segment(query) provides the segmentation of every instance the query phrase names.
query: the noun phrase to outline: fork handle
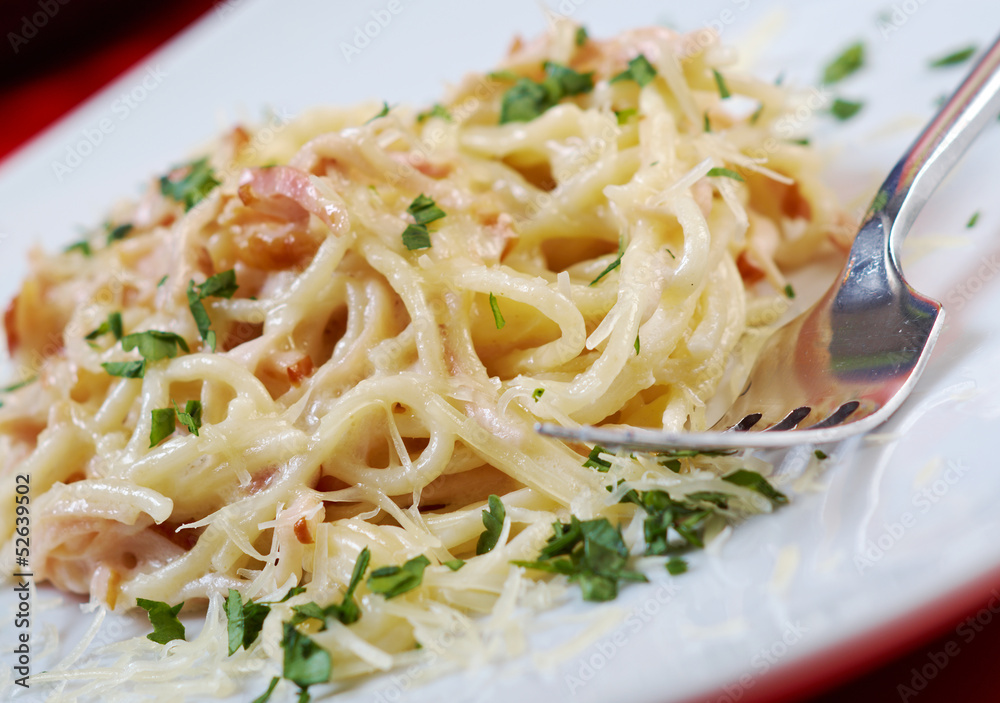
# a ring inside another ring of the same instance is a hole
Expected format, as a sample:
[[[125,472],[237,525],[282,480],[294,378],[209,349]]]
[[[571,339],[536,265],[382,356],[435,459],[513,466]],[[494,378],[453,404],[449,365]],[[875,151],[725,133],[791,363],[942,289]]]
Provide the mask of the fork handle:
[[[883,222],[881,238],[887,238],[883,245],[898,272],[897,254],[903,239],[930,196],[986,125],[995,119],[1000,110],[1000,37],[978,61],[961,85],[944,105],[889,174],[872,203],[861,231],[867,231],[872,220]],[[860,241],[855,244],[865,247],[875,243]]]

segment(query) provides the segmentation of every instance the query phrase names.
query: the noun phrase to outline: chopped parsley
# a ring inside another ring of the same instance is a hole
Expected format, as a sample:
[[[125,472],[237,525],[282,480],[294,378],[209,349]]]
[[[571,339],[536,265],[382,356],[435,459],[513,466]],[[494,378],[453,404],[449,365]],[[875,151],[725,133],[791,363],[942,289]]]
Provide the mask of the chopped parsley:
[[[157,286],[158,288],[162,286],[166,281],[168,278],[168,274],[166,274],[158,281]]]
[[[324,683],[329,680],[332,670],[332,661],[328,651],[314,642],[310,637],[299,632],[295,626],[286,621],[283,625],[283,636],[281,642],[283,653],[283,676],[300,687],[300,701],[309,701],[309,695],[307,690],[310,685]]]
[[[267,703],[281,678],[275,675],[271,680],[267,690],[263,694],[252,701],[251,703]]]
[[[375,115],[371,118],[366,121],[365,124],[368,124],[380,118],[387,116],[390,112],[391,108],[387,102],[383,101],[382,109]]]
[[[110,245],[114,242],[125,238],[130,233],[133,228],[132,223],[125,223],[109,229],[107,237],[107,244]]]
[[[709,116],[708,111],[705,111],[703,115],[703,126],[704,132],[709,133],[711,132],[711,125]]]
[[[102,366],[109,375],[118,377],[131,378],[140,378],[144,377],[145,365],[145,360],[136,360],[138,361],[116,362],[108,362],[102,363]]]
[[[980,211],[976,211],[970,218],[966,224],[966,228],[973,228],[977,223],[980,216]]]
[[[583,46],[589,38],[587,30],[584,26],[580,25],[577,29],[575,35],[575,45],[578,47]]]
[[[495,295],[491,292],[489,295],[489,302],[493,315],[497,330],[501,329],[506,325],[505,320],[501,312]]]
[[[171,179],[169,175],[161,177],[159,183],[162,194],[184,205],[187,212],[209,194],[220,182],[215,177],[206,157],[188,164],[186,175],[177,181]]]
[[[176,417],[174,408],[160,408],[151,410],[150,448],[157,446],[161,441],[173,433],[176,428]]]
[[[445,566],[452,571],[457,571],[463,567],[466,562],[461,559],[454,559],[442,563]]]
[[[429,248],[431,244],[429,232],[425,226],[415,225],[408,225],[402,234],[402,241],[408,250],[413,250]]]
[[[200,401],[196,400],[190,400],[185,403],[185,408],[183,412],[174,403],[174,408],[176,415],[178,421],[187,428],[190,433],[199,437],[199,429],[202,423],[202,405]]]
[[[261,603],[255,603],[252,599],[244,603],[239,592],[234,589],[230,589],[225,605],[225,609],[227,620],[228,642],[228,652],[231,656],[241,647],[248,650],[261,632],[265,620],[271,609],[269,605]]]
[[[101,336],[110,332],[115,337],[116,341],[121,340],[123,335],[123,330],[121,312],[113,312],[108,315],[107,320],[103,322],[94,330],[89,333],[85,336],[85,340],[94,340]]]
[[[332,619],[337,620],[346,625],[352,624],[360,619],[361,611],[354,597],[356,589],[368,568],[370,561],[370,551],[366,546],[360,553],[353,570],[351,579],[341,604],[331,604],[323,608],[312,602],[292,607],[295,614],[290,623],[296,625],[308,619],[315,619],[321,622],[320,631],[327,629],[327,622]]]
[[[566,66],[554,62],[546,61],[543,65],[546,76],[540,83],[526,78],[519,78],[515,84],[504,93],[501,101],[500,124],[533,120],[558,103],[562,98],[590,92],[594,88],[593,72],[580,73]]]
[[[626,108],[624,109],[614,111],[618,125],[622,125],[627,124],[632,117],[638,114],[638,108]]]
[[[723,480],[730,483],[748,488],[757,492],[769,499],[774,504],[779,505],[788,504],[788,497],[773,487],[763,476],[756,472],[744,469],[740,469],[722,478]]]
[[[7,393],[12,392],[24,387],[37,380],[38,376],[33,376],[21,381],[17,382],[9,385],[0,389],[0,392]]]
[[[790,299],[795,299],[795,292],[791,284],[786,284],[783,290],[785,296]]]
[[[421,193],[408,207],[407,212],[415,219],[415,224],[408,225],[402,235],[403,244],[410,250],[426,248],[431,246],[430,238],[427,224],[431,223],[446,216],[445,212],[438,207],[433,199]]]
[[[611,463],[604,459],[600,458],[601,453],[607,453],[605,448],[599,445],[595,445],[590,452],[587,459],[583,464],[584,467],[595,468],[598,472],[605,473],[611,468]]]
[[[634,347],[636,355],[639,355],[641,346],[640,345],[640,338],[638,334],[637,335],[635,339],[634,346]]]
[[[749,121],[750,125],[755,125],[764,111],[764,106],[762,102],[759,107],[752,114]]]
[[[707,173],[707,177],[726,177],[741,182],[745,182],[745,179],[736,171],[723,167],[712,167]]]
[[[371,591],[382,594],[388,599],[394,598],[418,587],[422,582],[423,572],[430,562],[425,556],[421,555],[407,561],[403,566],[387,566],[374,570],[369,577],[367,583]]]
[[[160,644],[165,644],[175,639],[185,640],[185,627],[179,620],[177,616],[185,603],[182,602],[172,607],[166,603],[137,597],[136,603],[139,607],[147,611],[150,622],[154,628],[152,633],[146,635],[147,639]]]
[[[712,69],[712,71],[717,88],[721,98],[724,99],[731,97],[731,94],[725,81],[721,73],[717,69]]]
[[[499,539],[506,515],[505,507],[498,496],[491,494],[488,498],[488,510],[482,510],[482,519],[485,529],[478,539],[476,550],[477,555],[488,553],[495,547]]]
[[[830,113],[839,120],[845,121],[856,115],[863,108],[863,103],[837,98],[831,107]]]
[[[446,108],[436,102],[429,110],[418,113],[415,120],[419,123],[423,123],[426,119],[433,117],[445,120],[445,121],[452,122],[453,118]]]
[[[201,286],[196,286],[193,279],[189,280],[187,295],[190,310],[198,328],[200,338],[205,342],[213,353],[216,349],[217,341],[216,334],[211,328],[211,321],[202,301],[207,298],[214,297],[230,299],[238,289],[234,268],[211,276]]]
[[[674,556],[669,559],[668,560],[665,565],[667,572],[671,575],[677,575],[685,573],[688,569],[687,562],[682,558]]]
[[[963,63],[972,57],[977,50],[977,46],[973,44],[930,61],[929,66],[935,68],[949,67]]]
[[[541,398],[545,391],[545,388],[537,388],[533,391],[532,396],[533,400],[536,402]]]
[[[858,70],[864,65],[865,57],[865,48],[863,43],[859,41],[849,46],[838,56],[827,65],[824,70],[822,80],[824,84],[834,84],[846,78]]]
[[[558,522],[553,523],[553,533],[542,550],[536,562],[514,561],[515,565],[547,572],[566,575],[570,581],[579,584],[584,601],[611,601],[617,596],[620,580],[646,582],[646,577],[641,573],[628,569],[628,551],[620,532],[605,518],[582,521],[572,515],[570,524]]]
[[[185,352],[189,352],[189,348],[183,337],[174,333],[155,330],[150,330],[142,332],[134,333],[122,337],[121,342],[122,347],[126,352],[137,348],[140,354],[146,361],[156,361],[166,358],[173,358],[177,356],[178,347]]]
[[[589,285],[592,286],[602,279],[606,275],[620,266],[625,247],[624,239],[620,239],[618,253],[616,259],[609,264],[596,278],[591,281]]]
[[[628,62],[628,68],[610,79],[611,83],[630,80],[636,82],[640,87],[644,87],[652,81],[657,75],[657,71],[650,63],[643,54],[640,54]]]
[[[816,449],[814,452],[814,456],[819,460],[824,460],[828,458],[828,455],[820,449]]]
[[[74,251],[78,251],[86,257],[92,257],[92,250],[89,242],[85,240],[81,240],[67,246],[64,250],[65,253],[69,253]]]

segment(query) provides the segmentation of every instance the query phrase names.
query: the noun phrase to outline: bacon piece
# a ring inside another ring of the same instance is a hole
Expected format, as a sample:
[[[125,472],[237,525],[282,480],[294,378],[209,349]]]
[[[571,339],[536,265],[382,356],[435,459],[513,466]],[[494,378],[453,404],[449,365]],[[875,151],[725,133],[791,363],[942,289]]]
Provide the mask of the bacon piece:
[[[346,228],[347,216],[342,203],[334,201],[329,194],[321,194],[307,172],[288,166],[276,166],[265,168],[248,168],[241,175],[238,194],[244,204],[280,219],[305,223],[310,213],[316,215],[336,233]]]
[[[7,347],[9,355],[13,358],[20,344],[20,339],[17,327],[17,306],[20,296],[18,295],[11,300],[6,309],[4,315],[4,326],[6,335]]]
[[[304,354],[299,360],[291,364],[287,368],[287,372],[290,382],[296,387],[300,385],[303,379],[311,375],[314,369],[313,363],[311,357]]]

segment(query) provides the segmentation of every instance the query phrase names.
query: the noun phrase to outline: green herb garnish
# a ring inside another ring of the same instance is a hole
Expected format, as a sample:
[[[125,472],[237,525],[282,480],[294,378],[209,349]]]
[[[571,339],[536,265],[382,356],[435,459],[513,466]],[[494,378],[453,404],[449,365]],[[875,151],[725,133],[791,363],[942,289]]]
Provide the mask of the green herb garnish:
[[[151,415],[150,448],[154,447],[176,430],[176,417],[174,408],[161,408],[151,410]]]
[[[375,593],[381,593],[388,599],[393,598],[416,588],[422,583],[423,572],[430,562],[425,556],[421,555],[407,561],[403,566],[387,566],[374,570],[369,577],[367,583],[369,588]]]
[[[504,505],[499,497],[491,494],[488,499],[488,510],[482,510],[482,519],[485,529],[478,539],[476,550],[477,555],[488,553],[496,546],[501,533],[506,514]]]
[[[174,403],[174,408],[176,415],[178,421],[187,428],[190,433],[199,437],[199,429],[202,423],[202,405],[200,401],[196,400],[187,400],[184,411],[181,411]]]
[[[0,389],[0,392],[5,393],[13,392],[30,384],[38,379],[37,375],[9,385]]]
[[[533,400],[536,402],[541,398],[545,391],[545,388],[537,388],[533,391],[532,396]]]
[[[819,460],[824,460],[828,458],[828,455],[820,449],[816,449],[814,452],[814,456]]]
[[[786,284],[783,290],[785,296],[790,299],[795,299],[795,292],[791,284]]]
[[[387,102],[383,101],[382,109],[375,115],[371,118],[366,121],[365,124],[369,124],[377,119],[387,116],[390,112],[391,108]]]
[[[970,218],[966,224],[966,228],[973,228],[977,223],[980,216],[980,211],[976,211]]]
[[[178,347],[185,352],[189,352],[189,348],[183,337],[174,333],[155,330],[150,330],[142,332],[134,333],[122,337],[121,342],[122,347],[126,352],[137,348],[140,354],[146,361],[156,361],[166,358],[173,358],[177,356]]]
[[[495,295],[491,292],[489,295],[489,302],[493,315],[497,329],[502,329],[505,325],[505,321],[500,309]]]
[[[531,121],[558,103],[562,98],[589,92],[593,89],[593,73],[581,74],[566,66],[553,62],[547,61],[543,64],[546,76],[540,83],[522,77],[504,94],[501,101],[500,124],[523,121]]]
[[[454,121],[448,110],[438,103],[435,103],[429,110],[418,113],[415,120],[419,123],[423,123],[426,119],[433,117],[439,118],[449,122]]]
[[[707,177],[726,177],[741,182],[746,182],[742,175],[735,171],[724,167],[712,167],[707,173]]]
[[[628,552],[620,532],[605,518],[583,521],[571,515],[571,522],[567,524],[559,522],[553,523],[553,535],[542,550],[536,562],[513,561],[515,565],[547,572],[566,575],[570,581],[579,584],[584,601],[609,601],[617,596],[620,580],[646,582],[646,577],[641,573],[628,569]]]
[[[622,125],[627,124],[632,117],[638,114],[638,108],[626,108],[624,109],[614,111],[618,125]]]
[[[466,562],[461,559],[454,559],[442,563],[452,571],[457,571],[463,567]]]
[[[216,179],[206,157],[189,164],[187,174],[178,181],[174,181],[168,176],[162,176],[159,181],[161,194],[183,204],[187,212],[221,183]]]
[[[723,480],[733,484],[745,487],[755,491],[766,497],[774,504],[784,505],[788,503],[788,498],[782,493],[774,488],[763,476],[756,472],[744,469],[740,469],[722,478]]]
[[[414,217],[415,224],[407,226],[402,235],[403,244],[410,250],[431,247],[429,232],[426,225],[446,216],[445,212],[438,207],[433,199],[421,193],[407,208],[407,212]]]
[[[823,73],[822,82],[826,84],[835,84],[857,71],[864,65],[865,57],[865,48],[863,42],[856,42],[848,47],[837,57],[826,66]]]
[[[78,251],[86,257],[92,257],[92,250],[89,242],[85,240],[82,240],[71,244],[64,249],[64,253],[69,253],[74,251]]]
[[[717,88],[721,98],[724,99],[731,97],[731,94],[721,73],[717,69],[712,69],[712,71]]]
[[[193,279],[189,280],[187,295],[190,310],[198,328],[200,338],[205,342],[213,353],[216,349],[217,341],[216,333],[211,329],[211,322],[206,309],[202,301],[207,298],[214,297],[229,299],[233,296],[238,288],[234,268],[211,276],[202,285],[196,285]]]
[[[120,312],[114,312],[109,314],[107,320],[103,322],[94,330],[89,333],[85,336],[85,340],[94,340],[101,336],[110,332],[115,337],[116,341],[121,340],[123,335],[123,328],[121,314]]]
[[[145,364],[145,360],[136,360],[138,361],[116,362],[108,362],[102,363],[102,366],[109,375],[118,377],[131,378],[141,378],[144,376]]]
[[[231,656],[241,647],[248,649],[258,637],[265,620],[271,609],[269,605],[261,603],[256,603],[252,600],[243,603],[239,592],[234,589],[230,589],[226,601],[225,608],[227,619],[228,641],[228,652]]]
[[[132,223],[125,223],[109,229],[107,237],[107,244],[110,245],[114,242],[125,238],[130,233],[133,228]]]
[[[588,37],[588,33],[585,27],[581,25],[577,29],[575,35],[575,45],[578,47],[582,46],[587,41]]]
[[[962,49],[953,52],[933,60],[928,64],[932,68],[939,68],[957,65],[963,63],[973,56],[977,49],[976,45],[970,45]]]
[[[150,622],[153,626],[153,632],[147,635],[147,639],[160,644],[165,644],[176,639],[185,640],[185,627],[179,620],[177,616],[183,606],[184,602],[172,607],[166,603],[137,597],[136,603],[139,607],[147,611]]]
[[[252,703],[267,703],[269,700],[281,677],[276,676],[271,679],[269,686],[266,691],[251,702]]]
[[[628,68],[610,79],[610,83],[629,80],[635,81],[640,87],[644,87],[652,81],[657,75],[657,71],[650,63],[643,54],[640,54],[630,61],[629,60]]]
[[[685,573],[688,569],[687,563],[684,559],[675,556],[670,558],[665,565],[667,572],[671,575],[677,575]]]
[[[836,98],[831,108],[830,113],[839,120],[844,121],[854,116],[863,108],[863,102],[857,102]]]
[[[590,452],[587,459],[583,464],[584,467],[595,468],[598,472],[605,473],[611,468],[611,463],[599,456],[603,453],[607,453],[605,449],[599,445],[595,445]]]
[[[290,680],[300,687],[300,701],[309,701],[309,696],[307,690],[310,685],[323,683],[329,680],[332,670],[332,661],[329,653],[310,638],[297,630],[295,625],[288,622],[283,624],[283,637],[281,641],[283,652],[283,677]]]
[[[591,281],[589,285],[592,286],[602,279],[606,275],[620,266],[625,247],[624,239],[619,239],[619,247],[616,259],[609,264],[596,278]]]

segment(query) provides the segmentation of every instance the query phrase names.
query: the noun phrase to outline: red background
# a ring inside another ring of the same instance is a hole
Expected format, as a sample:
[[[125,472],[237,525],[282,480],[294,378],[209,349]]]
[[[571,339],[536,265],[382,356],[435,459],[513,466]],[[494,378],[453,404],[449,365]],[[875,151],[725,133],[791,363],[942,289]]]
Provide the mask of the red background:
[[[0,0],[0,161],[215,6],[208,0],[175,0],[170,3],[125,2],[121,0],[60,1],[56,0]],[[1000,700],[993,680],[994,654],[1000,650],[1000,627],[989,623],[968,643],[955,630],[965,618],[982,612],[1000,581],[978,583],[961,606],[962,618],[949,614],[943,624],[924,614],[919,621],[896,625],[907,630],[904,641],[888,648],[859,642],[858,650],[868,644],[882,652],[866,657],[864,664],[851,664],[846,674],[836,661],[810,663],[782,685],[760,686],[775,691],[771,700],[797,700],[812,703],[839,703],[843,701],[917,701],[921,703]],[[932,654],[941,662],[943,652],[954,652],[958,650],[916,696],[898,688],[912,685],[914,672],[929,663]],[[47,9],[51,16],[38,33],[14,49],[9,33],[22,34],[23,18]],[[834,683],[837,687],[817,695],[817,689]],[[827,682],[829,670],[835,671],[839,679]],[[876,642],[887,633],[870,638]],[[809,666],[817,668],[810,677]],[[818,674],[825,667],[828,675]]]

